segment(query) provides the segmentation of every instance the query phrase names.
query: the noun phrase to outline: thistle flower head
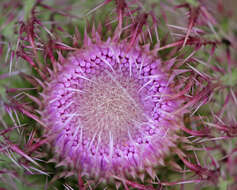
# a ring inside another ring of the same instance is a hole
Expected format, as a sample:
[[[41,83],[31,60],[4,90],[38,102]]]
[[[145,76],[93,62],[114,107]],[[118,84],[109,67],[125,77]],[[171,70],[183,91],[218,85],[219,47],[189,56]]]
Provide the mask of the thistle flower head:
[[[164,160],[162,159],[170,146],[174,146],[173,141],[175,137],[172,131],[179,128],[176,124],[177,117],[173,113],[178,107],[180,103],[180,99],[172,100],[172,94],[175,90],[169,87],[173,82],[168,80],[168,76],[161,64],[161,60],[147,51],[142,50],[138,44],[126,52],[128,42],[115,42],[112,40],[107,40],[109,41],[92,43],[86,47],[76,51],[67,58],[64,64],[60,69],[57,74],[53,74],[44,93],[44,100],[43,121],[48,124],[47,129],[48,133],[56,134],[55,149],[58,154],[68,161],[72,162],[74,167],[82,170],[82,172],[90,176],[108,177],[112,175],[123,175],[132,171],[135,172],[146,170],[150,170]]]

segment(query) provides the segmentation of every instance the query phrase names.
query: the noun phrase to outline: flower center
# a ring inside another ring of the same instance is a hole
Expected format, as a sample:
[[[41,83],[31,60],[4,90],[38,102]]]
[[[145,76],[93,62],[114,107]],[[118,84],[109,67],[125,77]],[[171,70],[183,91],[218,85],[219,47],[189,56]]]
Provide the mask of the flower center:
[[[85,127],[86,133],[94,136],[98,136],[99,134],[103,135],[103,139],[104,143],[108,144],[112,137],[115,142],[118,142],[121,137],[128,137],[128,130],[132,134],[135,130],[137,123],[145,122],[144,112],[141,105],[139,101],[139,97],[137,93],[137,89],[139,89],[139,84],[136,83],[133,78],[129,77],[125,77],[121,74],[114,74],[103,72],[100,76],[95,77],[85,83],[83,90],[85,92],[78,95],[78,112],[80,116],[81,124]]]

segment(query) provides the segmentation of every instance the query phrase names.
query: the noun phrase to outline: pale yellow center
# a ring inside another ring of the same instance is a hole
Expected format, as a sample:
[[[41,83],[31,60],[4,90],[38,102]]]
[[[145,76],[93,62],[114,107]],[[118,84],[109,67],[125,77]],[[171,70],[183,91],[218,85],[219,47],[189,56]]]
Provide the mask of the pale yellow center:
[[[128,140],[129,136],[133,136],[138,130],[137,126],[138,127],[145,119],[144,113],[142,111],[142,107],[139,101],[137,90],[139,87],[134,80],[129,77],[126,78],[118,75],[114,75],[106,73],[104,75],[95,79],[92,78],[92,81],[87,81],[83,89],[85,92],[78,97],[79,107],[78,113],[79,113],[83,127],[87,134],[92,137],[96,135],[96,139],[100,135],[106,143],[110,141],[112,136],[114,141]]]

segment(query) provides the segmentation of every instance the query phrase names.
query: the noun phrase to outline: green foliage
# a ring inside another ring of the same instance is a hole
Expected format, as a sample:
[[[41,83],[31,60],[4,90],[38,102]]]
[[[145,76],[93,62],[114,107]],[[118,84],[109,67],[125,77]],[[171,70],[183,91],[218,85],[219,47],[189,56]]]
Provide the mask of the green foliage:
[[[233,68],[228,74],[224,75],[221,77],[221,82],[222,80],[223,84],[234,87],[235,86],[237,85],[237,68]]]
[[[23,7],[24,11],[24,19],[25,21],[29,19],[32,9],[36,2],[36,0],[25,0],[24,3],[24,9]]]

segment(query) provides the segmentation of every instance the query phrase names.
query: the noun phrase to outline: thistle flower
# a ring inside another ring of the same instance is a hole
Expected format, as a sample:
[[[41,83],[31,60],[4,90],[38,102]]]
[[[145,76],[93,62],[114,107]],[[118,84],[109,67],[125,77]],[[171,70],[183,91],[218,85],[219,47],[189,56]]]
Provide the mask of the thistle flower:
[[[163,27],[157,18],[154,10],[146,12],[142,4],[138,4],[134,9],[134,2],[106,0],[97,7],[87,13],[95,15],[94,19],[89,17],[87,24],[81,29],[74,26],[74,31],[70,31],[71,25],[64,27],[55,21],[55,13],[71,19],[76,16],[60,11],[38,0],[26,15],[27,22],[20,22],[16,52],[19,61],[25,60],[32,68],[33,74],[20,73],[20,76],[30,82],[33,86],[34,92],[28,94],[27,89],[7,88],[10,99],[2,104],[15,124],[19,121],[18,112],[22,113],[36,122],[35,129],[25,135],[28,139],[22,151],[19,145],[14,143],[5,135],[8,131],[3,131],[4,143],[10,145],[9,149],[25,159],[20,165],[26,168],[30,173],[32,169],[48,176],[46,166],[44,169],[32,167],[31,164],[39,165],[35,160],[52,162],[56,164],[54,177],[52,176],[51,183],[63,177],[78,176],[78,185],[80,189],[91,188],[97,188],[98,184],[103,183],[106,187],[115,184],[117,190],[121,184],[126,188],[130,187],[140,189],[151,189],[178,184],[208,182],[216,183],[220,175],[215,159],[207,153],[208,157],[212,160],[211,164],[202,165],[193,150],[208,150],[212,147],[204,147],[200,148],[199,143],[218,138],[210,128],[199,128],[205,124],[219,128],[219,124],[214,121],[210,124],[204,116],[196,115],[200,107],[207,104],[216,91],[222,86],[212,74],[213,68],[210,75],[199,71],[193,63],[202,63],[199,59],[193,56],[209,45],[213,57],[217,45],[223,44],[219,39],[205,39],[206,32],[195,26],[210,27],[216,22],[203,2],[198,5],[183,4],[175,7],[179,10],[183,8],[188,10],[188,19],[174,20],[181,25],[185,24],[187,28],[178,27],[174,25],[167,25],[171,28],[186,32],[176,34],[178,40],[170,43],[169,35],[161,37],[157,30]],[[180,181],[172,182],[160,175],[162,167],[171,169],[185,174]],[[115,8],[111,19],[96,21],[99,10],[112,4]],[[42,9],[51,13],[50,18],[50,28],[45,24],[39,13]],[[161,3],[162,19],[167,23],[167,14],[170,10],[171,4]],[[186,52],[184,48],[190,48],[192,52]],[[221,130],[230,132],[224,126]],[[69,184],[65,184],[64,188],[69,188]],[[192,171],[193,176],[186,173]],[[229,163],[234,162],[230,158]],[[173,47],[171,51],[166,50]],[[168,52],[162,54],[164,50]],[[65,29],[69,30],[68,34]]]
[[[103,179],[113,176],[122,176],[128,174],[134,174],[145,170],[149,172],[153,175],[152,168],[162,161],[170,146],[174,146],[175,135],[171,132],[179,129],[178,121],[180,117],[179,114],[172,114],[177,110],[182,98],[174,100],[174,87],[171,88],[173,82],[168,82],[168,75],[161,66],[161,61],[156,57],[147,51],[141,49],[138,44],[134,45],[129,51],[126,50],[128,46],[126,40],[115,43],[114,39],[102,42],[97,34],[97,39],[95,43],[90,42],[76,51],[65,60],[64,64],[56,74],[52,73],[51,78],[43,92],[44,101],[44,105],[42,116],[44,123],[47,123],[46,133],[52,134],[56,134],[55,147],[55,151],[66,160],[71,161],[74,168],[81,169],[83,175],[96,176]],[[90,41],[89,36],[85,41]]]

